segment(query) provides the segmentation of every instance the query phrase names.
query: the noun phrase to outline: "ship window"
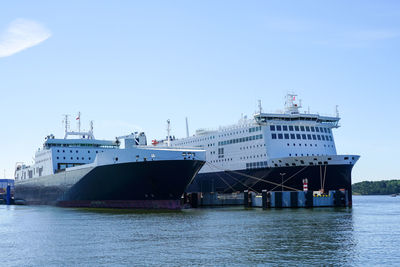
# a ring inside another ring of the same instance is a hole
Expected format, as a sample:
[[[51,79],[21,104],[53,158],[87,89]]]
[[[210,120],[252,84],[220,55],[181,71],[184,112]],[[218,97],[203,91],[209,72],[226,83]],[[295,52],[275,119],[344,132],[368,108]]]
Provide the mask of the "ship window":
[[[289,126],[289,131],[293,131],[293,126]]]
[[[317,139],[320,140],[321,140],[321,136],[319,135],[317,135]]]
[[[283,134],[278,134],[278,139],[283,139]]]
[[[59,159],[59,157],[56,158]]]
[[[71,161],[73,158],[74,157],[71,157]]]
[[[291,139],[295,139],[295,134],[290,134]]]
[[[295,126],[294,129],[295,127],[295,131],[299,131],[299,126]]]
[[[84,160],[84,157],[82,157],[82,160]]]
[[[283,125],[285,126],[281,126],[283,127],[283,131],[287,131],[288,129],[286,125]]]
[[[315,127],[316,132],[319,132],[319,127]]]
[[[324,132],[323,127],[318,127],[320,128],[320,132],[323,133]]]
[[[67,158],[63,157],[64,160]]]
[[[306,137],[306,134],[302,134],[302,139],[304,140],[308,139]]]
[[[330,141],[333,141],[332,136],[329,136]]]
[[[325,141],[325,136],[323,135],[321,135],[322,140]]]
[[[296,138],[299,139],[301,139],[301,135],[300,134],[296,134]]]
[[[304,126],[300,126],[300,130],[302,131],[306,131],[305,130]]]
[[[60,152],[58,149],[57,152]]]
[[[88,152],[89,153],[90,153],[89,149]]]
[[[316,135],[314,133],[312,136],[313,140],[316,140]]]
[[[311,131],[314,132],[315,132],[315,128],[313,127],[311,127]]]
[[[285,139],[289,139],[289,134],[285,133],[284,135]]]
[[[310,131],[310,127],[308,126],[306,126],[306,131],[309,132]]]
[[[279,125],[276,126],[277,130],[277,131],[281,131],[281,126]]]
[[[275,125],[270,125],[270,129],[271,131],[275,131]]]
[[[76,153],[78,153],[78,150],[76,150]]]

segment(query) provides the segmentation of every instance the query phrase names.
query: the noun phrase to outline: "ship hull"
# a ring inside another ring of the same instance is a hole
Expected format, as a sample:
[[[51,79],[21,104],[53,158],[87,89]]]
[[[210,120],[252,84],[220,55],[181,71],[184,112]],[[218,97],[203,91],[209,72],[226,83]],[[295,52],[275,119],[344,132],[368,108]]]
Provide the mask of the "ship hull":
[[[343,164],[341,165],[328,165],[306,166],[276,167],[268,168],[250,169],[234,171],[227,171],[204,173],[199,173],[194,180],[191,185],[187,188],[186,192],[201,192],[205,193],[210,192],[217,192],[228,193],[236,191],[240,191],[249,190],[259,192],[263,190],[274,191],[286,191],[303,190],[303,179],[308,178],[308,191],[317,191],[323,188],[325,192],[332,190],[336,190],[343,189],[347,190],[349,205],[351,205],[352,196],[351,183],[351,172],[354,164]],[[281,186],[282,180],[281,174],[283,174],[284,187]]]
[[[193,179],[203,165],[205,161],[191,160],[166,160],[159,161],[132,162],[99,166],[77,170],[68,171],[45,177],[36,178],[31,181],[22,181],[15,184],[16,199],[22,199],[28,204],[47,204],[68,207],[126,208],[155,208],[176,209],[180,208],[180,199],[187,186]]]

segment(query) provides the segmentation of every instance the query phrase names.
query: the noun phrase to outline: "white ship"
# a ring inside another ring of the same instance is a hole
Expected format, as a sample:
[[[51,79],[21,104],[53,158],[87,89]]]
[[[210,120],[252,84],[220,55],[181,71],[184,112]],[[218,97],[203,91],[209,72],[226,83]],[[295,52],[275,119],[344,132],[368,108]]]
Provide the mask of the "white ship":
[[[333,132],[339,125],[339,113],[334,116],[323,116],[306,112],[300,112],[301,105],[295,94],[287,94],[284,113],[264,113],[259,102],[259,110],[252,119],[243,118],[236,124],[220,128],[216,130],[197,130],[195,135],[184,138],[170,140],[171,146],[183,147],[182,146],[205,148],[207,161],[196,177],[192,184],[188,187],[187,192],[228,192],[248,190],[260,192],[264,189],[269,190],[302,190],[304,181],[308,181],[308,189],[316,191],[346,189],[351,204],[351,169],[360,157],[356,155],[337,155]],[[162,146],[163,142],[154,141],[153,145],[158,143]]]
[[[201,149],[175,148],[160,148],[148,146],[144,132],[136,132],[125,136],[117,137],[115,141],[95,139],[93,133],[93,123],[89,132],[81,132],[79,121],[78,132],[68,131],[68,116],[65,120],[65,137],[58,139],[53,135],[47,136],[42,148],[38,149],[34,158],[34,164],[29,166],[22,163],[17,164],[15,172],[15,200],[23,200],[28,204],[47,204],[74,207],[136,208],[164,208],[175,209],[180,207],[181,197],[184,191],[205,162],[205,151]],[[125,148],[120,148],[121,144]]]

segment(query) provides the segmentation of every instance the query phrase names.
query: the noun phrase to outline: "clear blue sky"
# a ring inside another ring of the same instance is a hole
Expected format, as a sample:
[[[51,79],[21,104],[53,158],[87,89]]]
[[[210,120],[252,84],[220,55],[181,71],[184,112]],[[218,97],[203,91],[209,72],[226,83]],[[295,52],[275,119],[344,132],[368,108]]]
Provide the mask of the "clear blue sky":
[[[31,162],[35,150],[42,145],[45,136],[51,133],[62,137],[62,114],[75,114],[81,110],[83,126],[87,127],[89,119],[94,120],[96,138],[104,139],[126,134],[136,129],[145,130],[149,140],[165,136],[166,119],[171,119],[174,136],[185,136],[185,116],[189,118],[190,131],[203,127],[211,128],[236,122],[242,113],[252,115],[260,98],[266,111],[282,109],[285,94],[289,91],[297,92],[303,100],[303,105],[315,112],[333,114],[335,105],[339,105],[342,127],[334,131],[338,153],[360,154],[361,158],[353,170],[353,181],[399,178],[398,163],[399,144],[400,14],[400,1],[233,1],[63,1],[7,1],[0,5],[0,76],[1,146],[0,161],[1,177],[4,168],[11,178],[16,161]],[[31,33],[28,39],[21,38],[15,29],[25,29]],[[20,41],[27,49],[17,52]],[[13,42],[6,40],[12,36]]]

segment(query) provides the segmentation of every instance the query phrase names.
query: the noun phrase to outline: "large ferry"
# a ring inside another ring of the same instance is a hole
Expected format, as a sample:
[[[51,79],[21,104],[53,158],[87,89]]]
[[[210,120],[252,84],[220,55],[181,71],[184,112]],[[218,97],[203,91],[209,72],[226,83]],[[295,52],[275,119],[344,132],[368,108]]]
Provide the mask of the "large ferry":
[[[94,138],[92,122],[89,132],[80,131],[80,115],[78,115],[79,128],[77,132],[69,131],[68,116],[65,120],[65,138],[58,139],[53,135],[47,136],[42,148],[35,153],[34,164],[30,166],[21,163],[17,164],[15,172],[15,200],[23,200],[28,204],[46,204],[73,207],[137,208],[159,208],[176,209],[180,207],[180,200],[183,193],[205,162],[205,151],[201,149],[195,149],[172,147],[161,148],[148,146],[144,132],[137,132],[111,140],[99,140]]]
[[[306,112],[300,112],[301,103],[295,94],[287,94],[285,104],[285,111],[278,113],[264,113],[259,102],[259,109],[251,119],[243,118],[236,124],[220,128],[216,130],[197,130],[195,135],[180,139],[171,140],[171,146],[185,146],[205,148],[207,157],[207,162],[187,190],[187,192],[230,192],[248,190],[259,192],[263,190],[275,191],[288,190],[303,190],[303,186],[307,184],[309,190],[322,192],[323,191],[345,189],[348,193],[348,198],[351,206],[351,171],[360,156],[354,155],[337,155],[333,134],[333,130],[339,127],[339,113],[334,116],[323,116]],[[153,144],[158,144],[157,140]]]

